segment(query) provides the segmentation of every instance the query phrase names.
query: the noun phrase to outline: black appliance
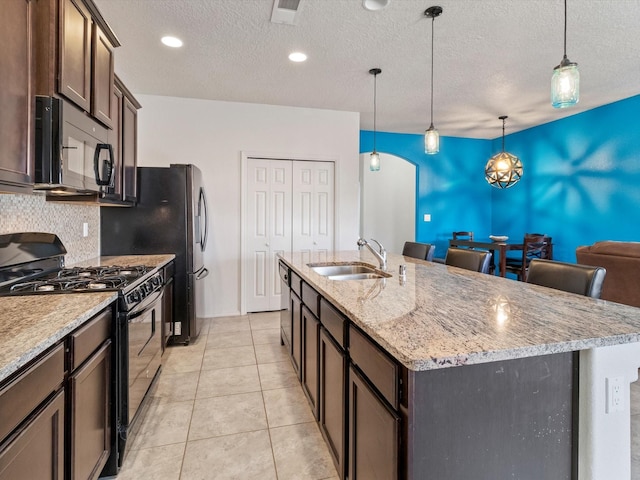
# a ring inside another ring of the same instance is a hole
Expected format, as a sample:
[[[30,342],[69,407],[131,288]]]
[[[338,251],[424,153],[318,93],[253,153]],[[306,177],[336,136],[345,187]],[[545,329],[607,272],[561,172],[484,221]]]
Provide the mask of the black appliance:
[[[161,336],[163,283],[162,272],[156,268],[142,265],[112,266],[81,266],[64,268],[64,256],[67,250],[55,234],[35,232],[0,235],[0,296],[21,295],[39,295],[107,291],[118,291],[116,327],[112,333],[112,371],[111,430],[112,434],[111,453],[101,475],[115,475],[123,462],[128,433],[134,426],[140,406],[159,371],[161,364],[162,341]]]
[[[199,334],[202,322],[197,315],[196,306],[203,297],[203,280],[209,273],[204,266],[203,253],[206,247],[208,231],[206,198],[200,170],[195,165],[173,164],[168,167],[137,167],[137,184],[138,200],[136,206],[129,208],[101,208],[101,255],[146,254],[156,254],[171,253],[175,254],[174,296],[173,303],[173,335],[170,342],[187,344]]]
[[[35,189],[48,190],[58,194],[95,193],[114,185],[114,160],[113,149],[109,139],[111,131],[73,105],[59,98],[46,96],[36,96],[35,135]]]

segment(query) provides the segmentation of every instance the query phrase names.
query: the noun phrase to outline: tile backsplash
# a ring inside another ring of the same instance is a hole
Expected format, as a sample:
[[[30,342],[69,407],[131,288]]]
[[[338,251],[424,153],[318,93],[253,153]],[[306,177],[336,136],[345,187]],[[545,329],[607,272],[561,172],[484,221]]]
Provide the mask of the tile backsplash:
[[[67,265],[95,258],[100,255],[100,206],[52,202],[46,202],[45,196],[40,194],[27,195],[9,194],[1,194],[0,199],[0,234],[19,232],[46,232],[58,235],[68,252],[65,258]],[[88,223],[88,237],[83,236],[83,223]]]

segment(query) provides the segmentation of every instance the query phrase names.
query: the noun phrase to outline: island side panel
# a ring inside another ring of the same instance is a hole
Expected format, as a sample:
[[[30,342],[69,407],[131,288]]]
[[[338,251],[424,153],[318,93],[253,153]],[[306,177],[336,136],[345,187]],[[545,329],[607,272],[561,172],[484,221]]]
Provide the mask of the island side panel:
[[[578,361],[572,352],[419,372],[409,371],[407,399],[403,406],[404,432],[407,440],[404,452],[408,479],[457,479],[470,478],[481,480],[515,478],[522,480],[554,479],[559,480],[576,478],[574,425],[573,394],[578,387],[573,365]]]

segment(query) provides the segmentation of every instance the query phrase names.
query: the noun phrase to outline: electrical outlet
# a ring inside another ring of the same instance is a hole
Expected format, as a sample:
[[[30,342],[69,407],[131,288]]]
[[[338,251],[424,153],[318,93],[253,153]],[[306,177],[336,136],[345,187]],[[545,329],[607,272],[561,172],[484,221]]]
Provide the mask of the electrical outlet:
[[[83,225],[83,237],[88,237],[89,233],[89,226],[87,222],[84,222]]]
[[[606,413],[623,412],[625,408],[624,395],[624,377],[622,376],[606,378],[606,386],[607,398]]]
[[[423,218],[424,220],[424,222],[430,222],[431,220],[431,214],[424,214]]]

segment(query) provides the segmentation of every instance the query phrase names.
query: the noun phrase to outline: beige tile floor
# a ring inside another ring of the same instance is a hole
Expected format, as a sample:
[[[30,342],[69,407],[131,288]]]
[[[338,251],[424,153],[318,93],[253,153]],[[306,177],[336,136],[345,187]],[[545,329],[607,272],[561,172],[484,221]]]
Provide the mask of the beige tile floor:
[[[137,431],[117,480],[171,480],[214,479],[218,480],[253,479],[337,480],[337,475],[325,445],[286,353],[279,343],[279,311],[236,317],[225,317],[206,320],[200,337],[188,347],[171,347],[165,354],[161,376]],[[632,480],[640,480],[640,381],[631,385]]]
[[[235,479],[286,480],[337,480],[337,474],[327,449],[287,355],[279,340],[279,311],[242,316],[207,319],[198,340],[186,347],[179,346],[168,349],[163,358],[163,370],[139,425],[138,432],[130,442],[130,448],[117,480],[189,480],[202,479],[231,480]]]

